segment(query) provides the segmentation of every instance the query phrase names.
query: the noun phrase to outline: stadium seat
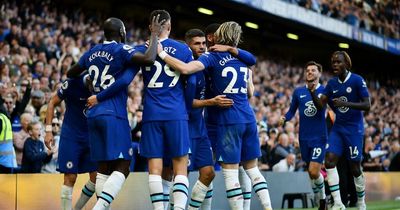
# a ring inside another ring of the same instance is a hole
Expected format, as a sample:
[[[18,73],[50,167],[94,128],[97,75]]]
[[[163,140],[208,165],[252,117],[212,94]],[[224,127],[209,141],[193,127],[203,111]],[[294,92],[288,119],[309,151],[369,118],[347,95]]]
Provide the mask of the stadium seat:
[[[283,196],[281,209],[282,208],[283,210],[286,199],[288,202],[288,207],[286,208],[293,208],[294,206],[294,200],[299,199],[302,201],[302,208],[308,208],[308,201],[307,199],[310,193],[301,192],[299,193],[285,193]],[[313,200],[310,195],[311,206],[314,207],[314,203]]]

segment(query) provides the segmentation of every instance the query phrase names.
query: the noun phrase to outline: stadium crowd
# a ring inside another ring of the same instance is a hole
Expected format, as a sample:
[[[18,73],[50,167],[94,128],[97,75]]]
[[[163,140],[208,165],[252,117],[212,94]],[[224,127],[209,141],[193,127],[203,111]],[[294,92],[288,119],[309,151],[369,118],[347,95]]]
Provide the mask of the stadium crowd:
[[[344,21],[351,25],[364,29],[378,33],[387,37],[398,39],[400,38],[400,0],[365,0],[367,1],[359,0],[345,0],[341,1],[329,0],[284,0],[290,2],[322,14],[330,17]]]
[[[36,121],[43,123],[49,100],[66,77],[65,72],[78,60],[81,55],[93,45],[102,41],[101,18],[93,16],[87,17],[83,11],[77,11],[73,13],[65,13],[50,6],[45,1],[40,4],[24,2],[17,6],[15,2],[3,4],[1,8],[0,27],[0,108],[10,119],[12,124],[14,148],[17,154],[17,162],[19,166],[23,165],[24,145],[29,136],[29,122]],[[301,160],[298,139],[299,116],[282,127],[277,126],[279,119],[288,110],[292,94],[295,87],[303,84],[303,66],[296,66],[284,61],[277,61],[259,57],[256,65],[253,69],[253,80],[255,88],[255,95],[250,99],[258,122],[261,147],[263,155],[260,159],[260,170],[272,170],[274,165],[285,159],[290,165],[289,171],[304,171],[305,163]],[[365,144],[364,153],[365,157],[363,165],[365,171],[380,171],[399,170],[400,148],[399,142],[400,114],[400,89],[396,87],[382,86],[379,82],[367,77],[372,102],[371,111],[365,114]],[[299,1],[305,6],[327,15],[349,21],[349,14],[354,14],[355,24],[391,37],[399,38],[399,1],[365,1],[366,6],[360,7],[358,1],[342,1],[341,5],[336,5],[331,1]],[[143,83],[140,75],[129,85],[128,111],[135,141],[140,139],[140,126]],[[131,45],[143,44],[148,34],[147,29],[135,27],[133,23],[127,23],[127,42]],[[57,150],[45,152],[42,171],[55,173],[55,162]],[[56,109],[57,118],[52,121],[54,136],[59,135],[65,107],[61,106]],[[321,83],[325,84],[331,75],[324,73]],[[318,7],[313,6],[316,2]],[[376,153],[370,151],[381,151]]]

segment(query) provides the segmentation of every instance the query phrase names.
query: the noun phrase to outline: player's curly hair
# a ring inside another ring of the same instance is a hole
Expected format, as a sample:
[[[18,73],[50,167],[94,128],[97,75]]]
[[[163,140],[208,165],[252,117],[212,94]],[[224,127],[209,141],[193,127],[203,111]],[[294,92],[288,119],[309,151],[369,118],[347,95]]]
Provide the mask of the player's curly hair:
[[[333,57],[337,55],[342,55],[344,58],[344,62],[345,60],[346,67],[348,70],[351,69],[352,66],[352,62],[350,56],[346,53],[348,52],[342,51],[336,51],[332,54],[332,58]]]
[[[215,33],[216,39],[216,43],[218,44],[222,44],[231,46],[236,47],[241,41],[241,37],[242,31],[241,26],[237,23],[233,21],[229,21],[222,24],[221,25]]]

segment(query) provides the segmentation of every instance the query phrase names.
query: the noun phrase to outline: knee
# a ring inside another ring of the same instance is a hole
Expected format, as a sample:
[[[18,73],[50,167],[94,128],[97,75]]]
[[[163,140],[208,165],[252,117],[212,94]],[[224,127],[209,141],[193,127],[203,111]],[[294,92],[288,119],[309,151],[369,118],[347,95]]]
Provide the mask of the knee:
[[[212,167],[207,167],[200,169],[200,175],[199,180],[204,184],[209,185],[207,184],[211,183],[215,176],[215,173]]]
[[[351,163],[351,170],[352,174],[354,177],[358,177],[362,174],[361,167],[359,163]]]
[[[64,185],[68,186],[73,187],[75,183],[77,178],[77,174],[65,174],[64,177]]]
[[[309,175],[311,179],[318,179],[320,174],[320,173],[321,172],[316,169],[311,169],[311,167],[308,171]]]
[[[214,170],[207,170],[207,172],[205,174],[205,179],[209,182],[210,182],[215,178],[215,174]]]

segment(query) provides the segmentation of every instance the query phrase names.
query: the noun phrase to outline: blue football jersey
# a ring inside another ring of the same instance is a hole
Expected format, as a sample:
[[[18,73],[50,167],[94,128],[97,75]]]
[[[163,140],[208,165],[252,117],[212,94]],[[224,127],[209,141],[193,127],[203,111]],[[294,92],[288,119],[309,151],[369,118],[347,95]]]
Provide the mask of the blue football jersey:
[[[197,138],[202,137],[207,135],[207,133],[203,116],[203,112],[204,108],[192,108],[189,113],[189,133],[191,138]],[[203,100],[205,99],[205,80],[204,73],[202,72],[198,72],[194,74],[194,75],[196,79],[195,90],[192,90],[195,92],[194,99]]]
[[[184,88],[184,77],[179,72],[172,69],[161,59],[158,57],[152,66],[142,66],[141,69],[145,88],[144,89],[144,99],[143,122],[152,121],[181,120],[187,120],[188,116],[185,103]],[[192,52],[187,45],[171,39],[163,39],[161,42],[164,49],[168,54],[186,63],[193,60]],[[146,52],[147,47],[143,45],[135,47],[138,52]]]
[[[300,140],[306,140],[321,139],[321,137],[327,137],[327,128],[325,118],[326,106],[324,106],[322,110],[318,110],[314,104],[310,93],[306,86],[302,86],[295,89],[293,93],[291,104],[289,109],[285,116],[286,120],[288,121],[292,119],[298,109],[299,110],[300,122],[299,134]],[[319,97],[323,93],[324,87],[319,84],[314,93]]]
[[[344,82],[341,82],[337,76],[329,80],[323,94],[328,97],[328,103],[335,113],[336,117],[335,122],[333,126],[342,131],[346,133],[351,133],[355,131],[351,127],[358,130],[355,130],[361,134],[364,132],[363,123],[363,114],[361,110],[353,109],[346,107],[334,107],[332,103],[332,99],[337,98],[343,101],[356,102],[361,102],[363,98],[369,97],[367,86],[363,78],[356,74],[349,72]]]
[[[75,135],[78,137],[84,137],[87,139],[88,132],[87,119],[84,112],[87,98],[92,95],[89,91],[84,85],[83,78],[79,77],[80,78],[68,79],[62,83],[62,87],[56,92],[59,98],[65,101],[66,105],[66,109],[65,113],[61,132],[67,132],[68,136]]]
[[[131,60],[132,56],[136,53],[135,49],[128,45],[122,43],[118,43],[114,41],[108,42],[106,41],[102,44],[97,44],[83,55],[79,61],[79,65],[83,68],[88,70],[90,77],[93,82],[93,86],[95,94],[99,93],[111,86],[124,72],[128,67],[132,66]],[[89,118],[101,115],[111,115],[123,118],[127,118],[126,102],[127,100],[127,91],[121,91],[111,98],[100,102],[88,111],[88,116]]]
[[[234,102],[233,106],[229,108],[216,108],[217,123],[220,124],[227,124],[248,123],[255,122],[255,117],[248,100],[247,91],[248,68],[246,64],[234,57],[229,52],[207,52],[199,57],[198,61],[200,61],[206,68],[211,79],[211,91],[213,91],[214,95],[226,95],[226,97],[232,99]]]

